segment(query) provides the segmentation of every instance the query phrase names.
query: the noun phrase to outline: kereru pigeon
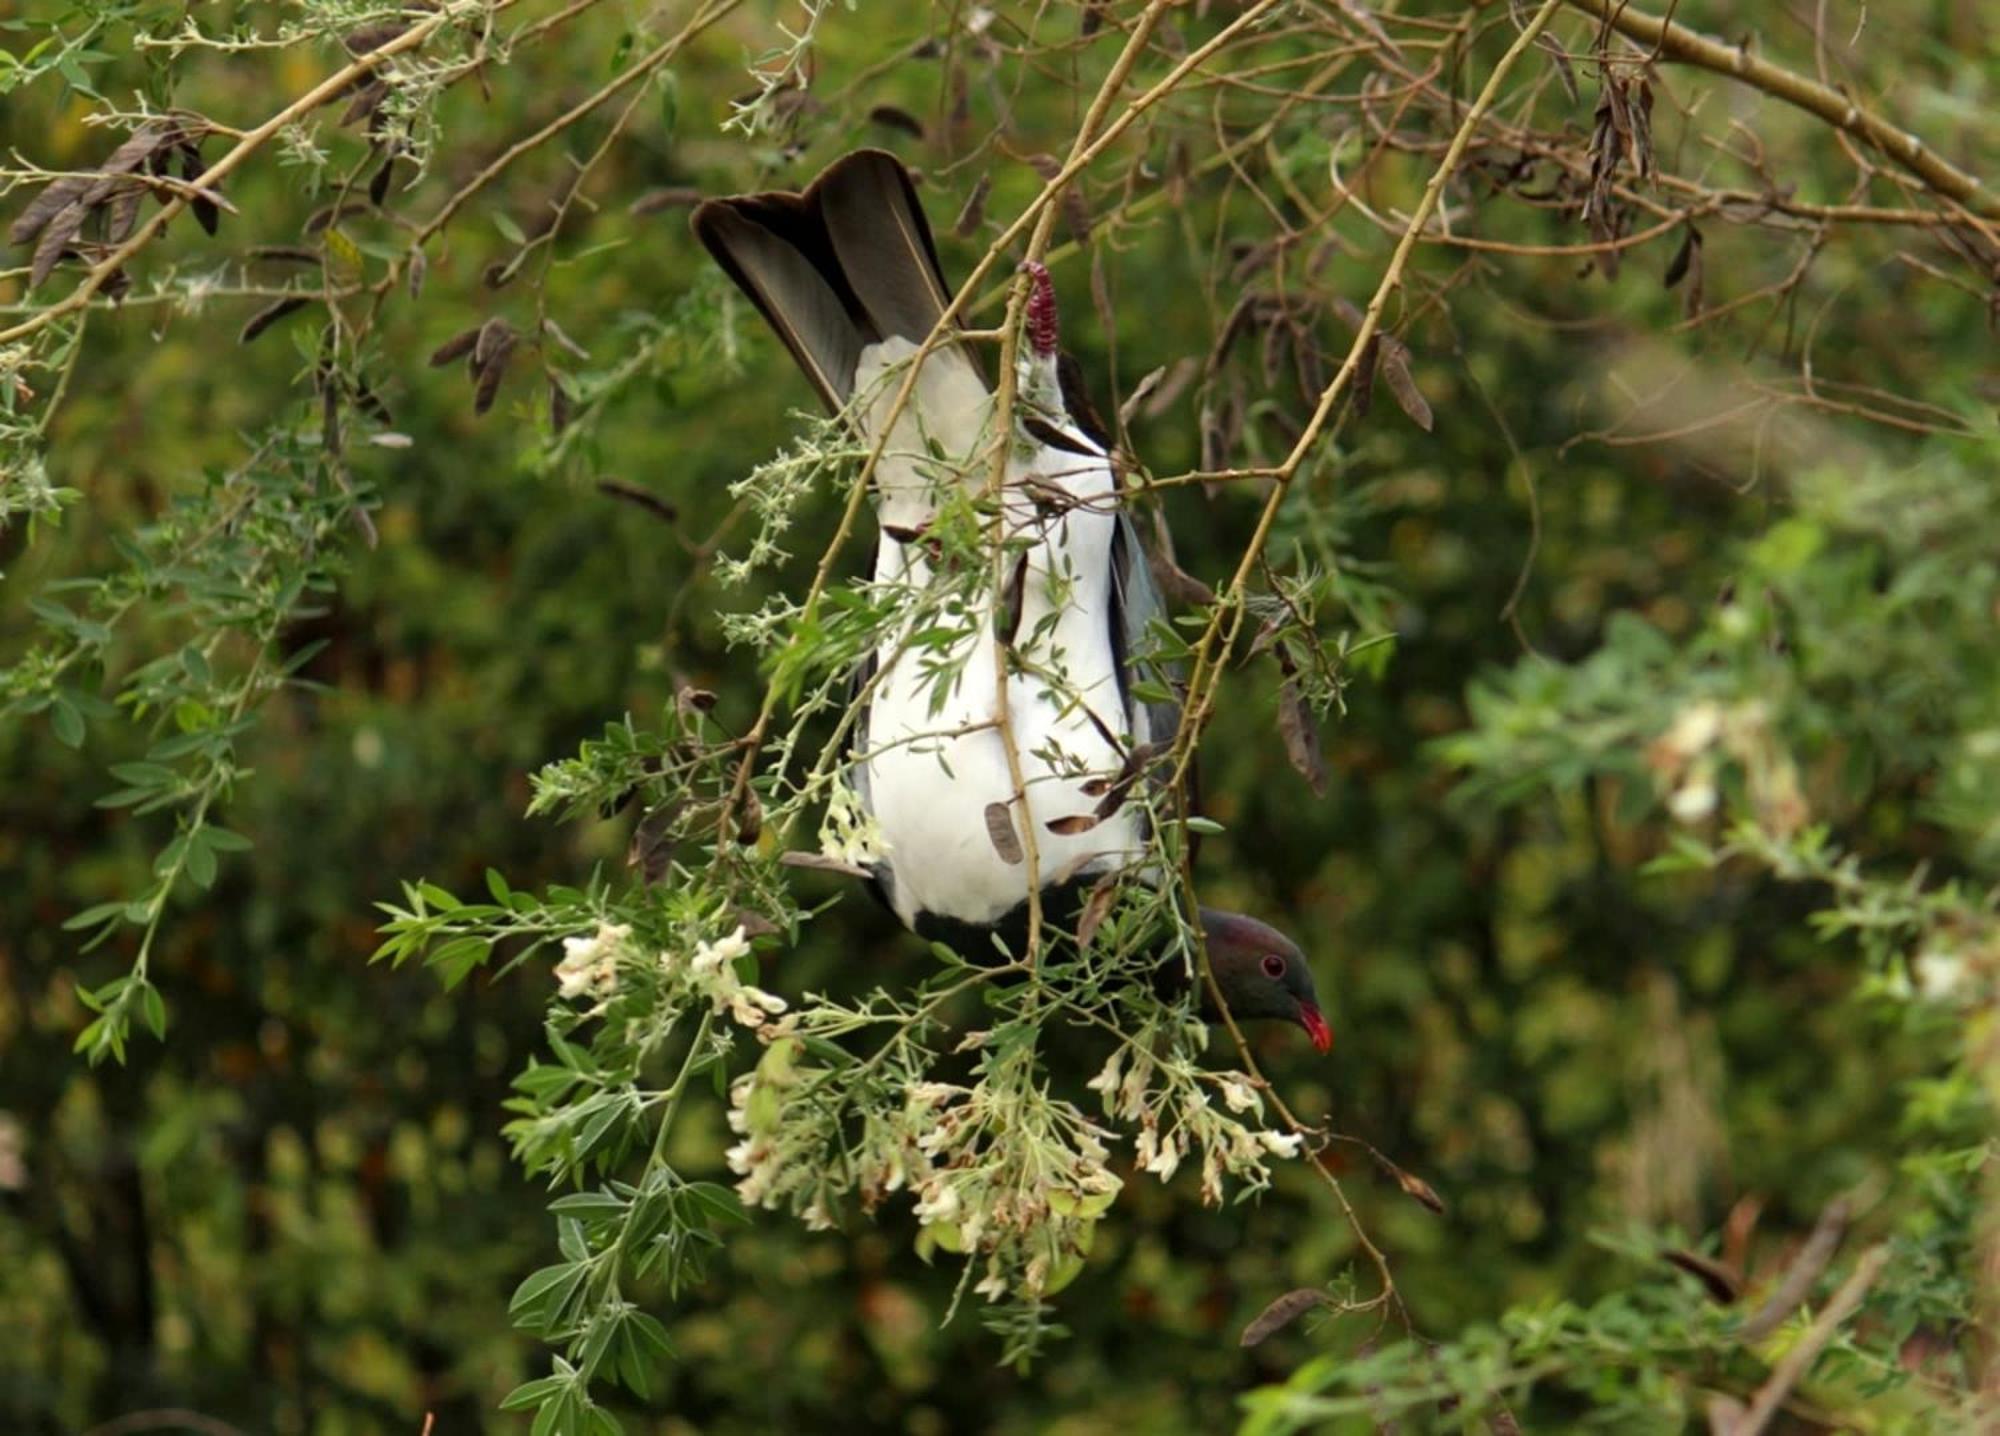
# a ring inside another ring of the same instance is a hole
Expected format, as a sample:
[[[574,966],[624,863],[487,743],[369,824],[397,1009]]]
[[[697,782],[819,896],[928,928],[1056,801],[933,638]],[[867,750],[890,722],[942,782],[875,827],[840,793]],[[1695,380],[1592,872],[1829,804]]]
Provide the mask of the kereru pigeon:
[[[1178,708],[1134,696],[1133,670],[1148,624],[1164,611],[1131,522],[1121,508],[1108,442],[1058,357],[1055,300],[1046,270],[1034,266],[1001,507],[1010,577],[997,624],[990,584],[889,634],[866,665],[850,782],[882,840],[871,873],[881,895],[911,930],[975,952],[997,931],[1019,951],[1029,885],[1013,778],[997,723],[998,644],[1010,645],[1006,698],[1046,911],[1062,920],[1105,874],[1147,862],[1146,805],[1130,801],[1099,818],[1101,800],[1143,745],[1172,743]],[[693,214],[694,233],[775,330],[828,407],[874,443],[917,354],[952,298],[910,174],[892,154],[864,149],[835,160],[803,193],[771,192],[707,200]],[[934,581],[938,552],[925,533],[956,485],[980,491],[992,470],[992,396],[966,343],[946,338],[925,358],[874,472],[879,534],[873,582],[918,596]],[[1292,941],[1255,918],[1203,908],[1199,916],[1217,982],[1234,1016],[1293,1021],[1324,1051],[1331,1041],[1303,954]],[[930,631],[922,649],[907,642],[918,620]]]

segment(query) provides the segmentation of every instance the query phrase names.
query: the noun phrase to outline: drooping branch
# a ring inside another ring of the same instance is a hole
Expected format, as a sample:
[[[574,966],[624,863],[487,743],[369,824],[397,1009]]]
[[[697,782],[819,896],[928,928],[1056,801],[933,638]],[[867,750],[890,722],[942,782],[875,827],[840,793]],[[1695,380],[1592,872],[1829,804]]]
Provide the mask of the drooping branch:
[[[225,178],[289,125],[341,94],[395,55],[420,47],[459,13],[447,6],[387,42],[356,57],[244,135],[229,151],[187,185],[191,192],[216,192]],[[81,308],[135,255],[151,243],[188,204],[187,194],[175,193],[127,238],[90,269],[68,295],[0,333],[0,343],[23,338]],[[498,0],[496,12],[515,0]]]

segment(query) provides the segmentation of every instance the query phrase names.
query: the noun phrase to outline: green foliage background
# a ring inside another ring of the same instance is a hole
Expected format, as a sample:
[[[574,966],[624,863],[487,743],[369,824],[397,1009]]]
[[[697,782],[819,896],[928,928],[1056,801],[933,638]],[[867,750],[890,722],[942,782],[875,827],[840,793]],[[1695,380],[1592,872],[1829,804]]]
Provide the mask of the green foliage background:
[[[1545,1357],[1577,1379],[1505,1388],[1528,1429],[1698,1423],[1702,1390],[1754,1391],[1766,1369],[1658,1249],[1686,1245],[1772,1282],[1827,1202],[1848,1195],[1856,1224],[1831,1279],[1877,1240],[1893,1253],[1849,1352],[1811,1396],[1872,1430],[1964,1422],[1991,1341],[1974,1277],[1990,1118],[1991,885],[2000,851],[1993,336],[1984,303],[1891,258],[1910,235],[1839,235],[1750,366],[1793,368],[1806,323],[1820,351],[1948,411],[1953,438],[1787,409],[1769,446],[1745,424],[1692,443],[1605,443],[1606,373],[1693,361],[1725,376],[1783,303],[1753,309],[1747,329],[1669,335],[1681,298],[1660,287],[1675,237],[1636,247],[1611,281],[1564,257],[1490,255],[1462,291],[1401,327],[1436,425],[1426,434],[1380,394],[1280,518],[1272,558],[1336,565],[1345,604],[1330,626],[1396,633],[1392,658],[1358,672],[1323,736],[1332,785],[1312,798],[1276,740],[1277,667],[1246,657],[1204,742],[1204,895],[1283,920],[1307,947],[1339,1044],[1323,1061],[1277,1032],[1255,1039],[1286,1098],[1427,1178],[1449,1205],[1436,1217],[1340,1145],[1330,1155],[1438,1364],[1376,1316],[1307,1321],[1243,1350],[1242,1325],[1287,1288],[1367,1282],[1352,1230],[1304,1170],[1252,1205],[1202,1209],[1192,1182],[1131,1182],[1058,1316],[1073,1334],[1018,1371],[968,1313],[940,1328],[954,1273],[919,1262],[906,1209],[819,1235],[760,1212],[687,1298],[654,1306],[675,1346],[652,1399],[614,1398],[630,1430],[1213,1431],[1248,1417],[1272,1430],[1369,1419],[1290,1404],[1374,1370],[1392,1393],[1440,1378],[1476,1389]],[[514,1167],[499,1133],[511,1078],[543,1045],[546,961],[443,988],[432,971],[369,964],[379,913],[406,877],[477,893],[488,867],[531,889],[623,863],[630,821],[527,822],[528,775],[624,714],[658,714],[683,682],[714,690],[725,728],[746,726],[760,694],[696,552],[730,522],[730,484],[778,447],[809,397],[779,350],[708,270],[676,207],[632,213],[649,190],[801,180],[850,143],[888,143],[936,174],[925,197],[941,232],[989,168],[992,216],[1010,218],[1040,182],[1001,153],[944,169],[945,62],[902,56],[933,29],[931,6],[871,3],[826,15],[799,150],[719,130],[786,6],[750,5],[694,44],[595,172],[541,294],[589,358],[557,354],[589,418],[558,442],[527,360],[480,419],[461,371],[423,356],[493,313],[532,329],[534,294],[480,283],[607,127],[599,115],[506,171],[434,248],[423,298],[387,302],[367,367],[408,448],[352,443],[349,473],[369,513],[318,536],[325,589],[283,623],[281,653],[325,641],[243,737],[219,819],[249,843],[168,903],[150,971],[172,1018],[165,1042],[136,1034],[121,1066],[71,1056],[90,989],[130,965],[130,930],[86,953],[75,913],[141,895],[173,821],[95,805],[159,734],[88,698],[203,639],[210,616],[150,591],[75,678],[85,731],[14,702],[0,733],[0,1426],[75,1431],[135,1409],[187,1407],[251,1432],[512,1430],[496,1403],[546,1359],[507,1319],[508,1293],[548,1256],[547,1194]],[[50,478],[79,495],[59,517],[0,528],[0,664],[18,664],[47,630],[28,600],[125,564],[117,544],[198,497],[275,424],[305,454],[320,433],[309,315],[236,345],[255,299],[144,303],[98,312],[44,447]],[[1212,182],[1118,237],[1106,262],[1119,330],[1102,332],[1083,259],[1056,265],[1070,342],[1105,396],[1208,344],[1234,299],[1216,237],[1260,238],[1257,207]],[[1693,704],[1764,699],[1813,821],[1887,891],[1962,885],[1945,919],[1841,912],[1807,833],[1705,860],[1757,807],[1751,760],[1729,760],[1717,820],[1676,823],[1651,748]],[[442,101],[423,213],[521,133],[596,88],[666,16],[605,6]],[[1842,53],[1903,118],[1993,174],[1994,29],[1971,5],[1871,5],[1876,51]],[[156,6],[19,11],[6,46],[98,25],[80,64],[0,93],[7,145],[56,170],[103,157],[86,88],[122,98],[165,62],[130,42],[173,25]],[[917,979],[929,959],[864,897],[807,874],[801,889],[840,902],[759,979],[785,994]],[[333,67],[330,43],[183,61],[180,101],[247,126]],[[1070,49],[974,94],[972,134],[1005,102],[1014,153],[1063,152],[1081,104]],[[219,243],[290,245],[321,203],[305,168],[258,161],[237,176]],[[1164,495],[1182,568],[1219,583],[1253,528],[1252,494],[1222,485]],[[1718,226],[1705,247],[1711,304],[1784,274],[1797,241]],[[1841,156],[1765,105],[1753,114],[1804,194],[1838,200]],[[1161,476],[1199,462],[1192,400],[1133,423],[1139,454]],[[1350,216],[1322,283],[1364,302],[1386,242]],[[721,1104],[703,1104],[673,1136],[676,1164],[723,1181]],[[1929,1001],[1909,962],[1954,932],[1972,996]],[[840,502],[825,493],[796,522],[798,560],[758,581],[798,589]],[[209,242],[182,221],[163,247],[189,275],[210,267]],[[642,486],[673,507],[674,523],[598,491],[600,478]],[[1299,173],[1324,172],[1325,141],[1306,126],[1282,138]],[[1809,70],[1810,43],[1773,22],[1766,52]],[[1390,171],[1379,206],[1409,208],[1425,169]],[[1574,243],[1576,227],[1530,213],[1510,236]],[[1716,3],[1680,18],[1728,34],[1750,10]],[[370,215],[346,227],[360,245],[394,246],[395,226]],[[867,118],[881,104],[922,117],[924,141]],[[1464,256],[1426,247],[1418,271],[1440,281]],[[963,273],[979,248],[947,239],[947,267]],[[1877,1390],[1900,1359],[1917,1385]],[[1411,1421],[1456,1427],[1432,1400]]]

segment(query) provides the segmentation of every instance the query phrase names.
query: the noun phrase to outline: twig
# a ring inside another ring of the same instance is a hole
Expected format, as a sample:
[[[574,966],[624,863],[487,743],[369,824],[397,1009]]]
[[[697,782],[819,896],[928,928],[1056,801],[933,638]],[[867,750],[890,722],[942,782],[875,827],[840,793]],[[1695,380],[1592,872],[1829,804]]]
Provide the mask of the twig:
[[[1777,1287],[1758,1310],[1744,1324],[1739,1335],[1746,1344],[1758,1343],[1777,1329],[1789,1315],[1803,1303],[1838,1246],[1847,1226],[1849,1211],[1846,1199],[1835,1199],[1824,1208],[1811,1234]]]
[[[359,56],[244,135],[240,141],[198,177],[186,183],[192,191],[217,191],[221,182],[284,127],[345,91],[354,81],[370,73],[391,57],[419,46],[457,16],[454,10],[444,7],[395,38]],[[187,195],[175,193],[130,236],[90,269],[69,294],[9,329],[0,330],[0,343],[26,337],[85,305],[122,266],[145,247],[188,205]],[[498,8],[504,8],[515,0],[498,0]]]
[[[1885,1265],[1889,1254],[1886,1245],[1877,1245],[1862,1256],[1855,1269],[1803,1336],[1789,1348],[1754,1398],[1746,1414],[1734,1426],[1731,1436],[1759,1436],[1785,1401],[1792,1390],[1846,1320],[1857,1309]]]
[[[1458,127],[1445,154],[1425,188],[1356,331],[1345,361],[1324,389],[1310,419],[1278,470],[1255,531],[1197,646],[1189,687],[1189,706],[1176,741],[1174,782],[1184,783],[1197,738],[1211,711],[1222,660],[1229,646],[1222,633],[1226,622],[1231,640],[1240,626],[1247,583],[1262,555],[1290,483],[1317,442],[1335,407],[1351,385],[1363,354],[1378,331],[1389,299],[1399,288],[1406,267],[1451,175],[1456,171],[1472,137],[1492,107],[1506,76],[1552,19],[1563,0],[1545,0],[1489,74],[1488,81]]]
[[[987,488],[998,509],[992,556],[992,601],[996,608],[1006,602],[1006,530],[1004,492],[1013,442],[1013,420],[1016,397],[1016,364],[1024,306],[1030,289],[1030,278],[1023,272],[1011,296],[1001,332],[998,382],[993,409],[994,455]],[[1028,920],[1024,957],[1032,967],[1038,965],[1043,917],[1038,838],[1011,713],[1010,644],[996,640],[993,651],[996,683],[994,722],[1003,750],[1013,791],[1010,806],[1018,812],[1027,884]],[[1125,46],[1100,85],[1080,125],[1065,172],[1071,172],[1145,48],[1158,19],[1165,13],[1170,0],[1152,0],[1128,37]],[[1028,243],[1025,263],[1038,263],[1050,242],[1063,183],[1060,176],[1050,184]]]
[[[1230,637],[1241,619],[1245,585],[1261,558],[1285,492],[1352,378],[1425,226],[1475,132],[1491,108],[1508,73],[1550,22],[1563,0],[1545,0],[1495,66],[1479,96],[1465,114],[1444,157],[1424,190],[1360,324],[1345,361],[1323,392],[1313,416],[1278,471],[1257,528],[1224,595],[1218,602],[1196,648],[1195,668],[1189,684],[1189,700],[1175,744],[1175,767],[1170,787],[1184,798],[1187,766],[1212,703],[1227,642],[1217,644],[1224,623],[1234,614]],[[1200,976],[1247,1073],[1266,1089],[1276,1110],[1292,1132],[1307,1138],[1318,1134],[1301,1121],[1264,1078],[1215,976],[1198,923],[1195,932]],[[1371,1258],[1384,1286],[1377,1300],[1400,1304],[1386,1257],[1365,1232],[1339,1181],[1320,1167],[1358,1239]],[[1191,891],[1192,881],[1183,847],[1181,870],[1183,887]]]
[[[463,204],[519,158],[573,125],[635,81],[649,76],[670,60],[695,37],[739,6],[742,0],[715,0],[697,10],[677,33],[636,60],[592,93],[535,131],[512,144],[451,195],[431,218],[417,228],[409,249],[419,248],[448,224]],[[385,293],[398,283],[407,259],[397,259],[376,286],[378,294]]]

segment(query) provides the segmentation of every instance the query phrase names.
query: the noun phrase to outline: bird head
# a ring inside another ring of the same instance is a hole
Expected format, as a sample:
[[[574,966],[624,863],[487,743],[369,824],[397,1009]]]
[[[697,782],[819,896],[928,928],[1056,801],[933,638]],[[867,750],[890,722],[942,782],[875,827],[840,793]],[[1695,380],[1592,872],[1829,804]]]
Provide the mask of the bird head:
[[[1269,925],[1248,916],[1203,907],[1200,914],[1210,964],[1231,1014],[1238,1018],[1285,1020],[1302,1027],[1320,1052],[1328,1051],[1333,1037],[1319,1006],[1312,977],[1302,951],[1289,939]]]

